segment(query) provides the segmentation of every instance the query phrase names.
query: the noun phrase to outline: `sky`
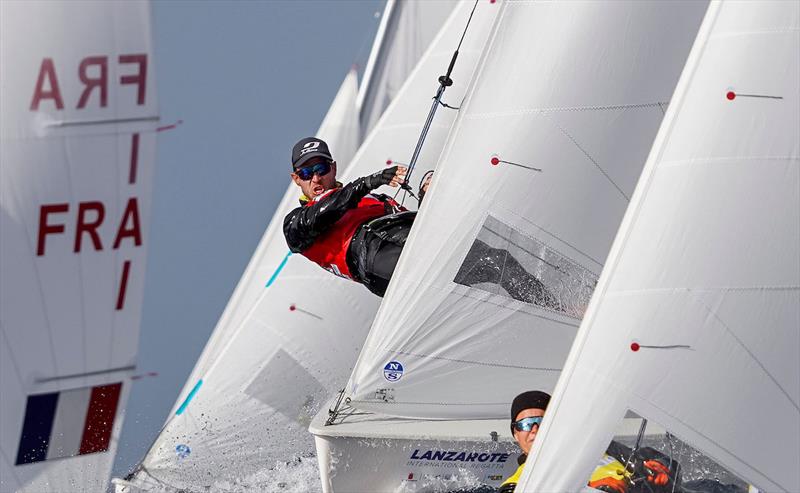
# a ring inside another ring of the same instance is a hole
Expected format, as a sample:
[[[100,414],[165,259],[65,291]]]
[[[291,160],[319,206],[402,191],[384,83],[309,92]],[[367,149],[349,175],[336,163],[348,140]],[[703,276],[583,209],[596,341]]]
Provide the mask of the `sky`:
[[[135,380],[125,415],[113,476],[123,477],[143,456],[158,433],[236,285],[289,182],[289,155],[295,140],[315,133],[348,70],[355,63],[364,68],[385,0],[207,1],[178,0],[153,2],[154,49],[161,122],[165,125],[183,120],[176,129],[159,134],[142,322],[137,373],[158,372],[158,376]]]

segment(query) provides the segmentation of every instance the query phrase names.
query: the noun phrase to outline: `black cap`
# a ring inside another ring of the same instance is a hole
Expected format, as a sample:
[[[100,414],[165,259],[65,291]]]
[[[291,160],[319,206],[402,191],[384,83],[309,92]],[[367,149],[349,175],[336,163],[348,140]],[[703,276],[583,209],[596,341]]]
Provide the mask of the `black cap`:
[[[528,391],[520,394],[514,398],[511,409],[511,420],[512,422],[516,420],[516,416],[523,410],[533,408],[545,410],[551,397],[549,394],[539,391]]]
[[[307,137],[298,141],[294,146],[292,152],[292,165],[295,169],[301,166],[314,157],[324,157],[332,161],[332,156],[326,143],[321,139],[314,137]]]

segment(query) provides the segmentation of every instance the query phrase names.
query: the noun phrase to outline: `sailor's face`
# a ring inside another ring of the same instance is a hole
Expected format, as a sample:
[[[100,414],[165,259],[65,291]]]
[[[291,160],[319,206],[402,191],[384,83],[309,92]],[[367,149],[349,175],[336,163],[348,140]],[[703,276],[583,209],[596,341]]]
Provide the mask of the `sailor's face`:
[[[520,431],[514,428],[514,437],[518,444],[525,454],[529,453],[540,427],[535,423],[530,431]],[[514,421],[518,421],[524,418],[531,417],[543,417],[545,412],[544,410],[536,408],[530,408],[519,412]]]
[[[296,172],[291,174],[293,180],[301,189],[304,195],[310,199],[314,198],[328,190],[336,187],[336,162],[330,163],[330,171],[322,176],[318,173],[314,173],[309,179],[303,180]],[[326,158],[313,158],[301,168],[306,169],[311,169],[317,164],[327,162]]]

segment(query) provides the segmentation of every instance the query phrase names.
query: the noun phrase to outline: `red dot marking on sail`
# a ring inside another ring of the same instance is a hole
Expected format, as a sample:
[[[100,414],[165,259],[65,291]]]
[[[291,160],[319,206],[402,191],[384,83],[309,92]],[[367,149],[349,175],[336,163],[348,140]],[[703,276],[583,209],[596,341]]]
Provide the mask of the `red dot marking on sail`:
[[[387,167],[388,166],[392,164],[392,160],[390,159],[389,158],[386,162]]]
[[[736,96],[735,92],[731,91],[727,92],[726,96],[728,100],[734,100]]]
[[[496,3],[496,0],[490,0],[490,4],[492,4]]]
[[[632,343],[631,343],[630,347],[632,351],[636,352],[640,349],[640,345],[638,343],[634,342]]]
[[[297,309],[295,305],[293,303],[291,306],[290,304],[289,310],[291,311],[295,311]]]
[[[492,157],[490,163],[495,166],[499,164],[500,162],[499,158],[497,157]]]

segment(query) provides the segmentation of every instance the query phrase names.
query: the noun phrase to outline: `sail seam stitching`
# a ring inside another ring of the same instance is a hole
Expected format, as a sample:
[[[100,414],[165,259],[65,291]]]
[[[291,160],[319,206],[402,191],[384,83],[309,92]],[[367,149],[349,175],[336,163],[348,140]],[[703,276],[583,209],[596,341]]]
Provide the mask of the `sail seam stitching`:
[[[738,162],[743,161],[792,161],[800,163],[800,156],[729,156],[727,157],[715,157],[677,160],[673,161],[662,161],[661,167],[663,168],[690,165],[698,165],[730,161]]]
[[[542,306],[517,300],[512,300],[517,303],[522,303],[525,307],[529,306],[561,316],[576,320],[580,320],[579,319],[566,313]],[[532,316],[569,326],[577,328],[580,324],[575,324],[545,316],[541,314],[524,310],[525,313]],[[475,296],[468,292],[466,292],[461,294],[466,297],[497,306],[498,307],[511,309],[507,305],[499,303],[486,299],[482,296]],[[494,296],[502,296],[487,291],[483,291]],[[470,286],[465,286],[468,290],[477,289]]]
[[[417,357],[435,359],[453,362],[469,364],[502,368],[512,368],[545,371],[561,371],[561,368],[532,367],[497,363],[491,363],[472,361],[439,356],[427,355],[403,351],[386,348],[385,350],[398,354]]]
[[[579,143],[566,129],[556,122],[552,123],[566,136],[567,136],[574,145],[595,165],[606,178],[619,192],[625,198],[627,202],[630,202],[630,198],[614,181],[610,176],[600,165]]]
[[[361,400],[351,400],[350,403],[378,404],[397,405],[395,404],[412,405],[426,405],[449,406],[508,406],[508,402],[494,403],[496,402],[472,402],[456,403],[436,402],[422,401],[418,402],[414,401],[403,401]]]
[[[793,406],[800,412],[800,405],[794,401],[789,394],[777,380],[768,370],[754,353],[750,349],[735,333],[717,314],[714,310],[705,303],[703,301],[697,300],[698,303],[707,310],[710,315],[722,325],[727,333],[735,340],[770,379],[776,387],[780,390]]]
[[[730,292],[753,291],[795,291],[800,290],[800,286],[764,286],[742,287],[730,287],[720,286],[722,287],[702,288],[668,288],[648,289],[630,290],[610,291],[609,296],[645,293],[672,292],[716,292],[723,291]]]
[[[513,116],[535,114],[540,114],[545,115],[549,113],[566,112],[599,111],[607,111],[631,109],[664,108],[662,105],[668,105],[669,101],[660,102],[631,104],[606,105],[584,106],[564,107],[542,108],[527,108],[515,110],[505,111],[474,113],[465,116],[465,118],[471,120],[507,116]]]

